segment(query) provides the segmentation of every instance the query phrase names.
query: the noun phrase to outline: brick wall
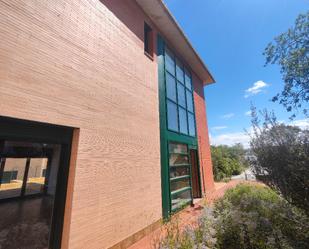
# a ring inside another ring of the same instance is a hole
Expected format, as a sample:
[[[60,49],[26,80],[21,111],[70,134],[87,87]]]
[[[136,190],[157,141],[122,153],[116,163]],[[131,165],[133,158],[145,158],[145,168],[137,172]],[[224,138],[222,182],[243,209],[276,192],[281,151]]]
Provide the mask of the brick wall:
[[[80,128],[75,171],[75,184],[67,189],[73,191],[71,210],[66,209],[66,213],[71,212],[71,220],[64,222],[70,226],[65,228],[66,233],[63,239],[69,239],[65,244],[71,249],[100,249],[109,247],[159,220],[162,215],[161,198],[160,150],[158,86],[156,57],[153,61],[143,54],[143,36],[145,15],[141,9],[131,0],[0,0],[0,115]]]
[[[151,23],[134,1],[130,0],[0,0],[0,115],[80,128],[77,153],[74,185],[67,188],[72,192],[72,201],[66,212],[71,219],[65,221],[65,239],[69,240],[62,244],[71,249],[97,249],[108,248],[159,220],[162,216],[161,195],[159,115],[157,67],[155,55],[153,61],[144,55],[143,44],[144,21]],[[195,101],[200,160],[206,191],[212,189],[213,183],[203,88],[199,80],[194,75]]]
[[[206,113],[206,110],[204,92],[202,82],[197,78],[195,74],[193,74],[194,99],[195,105],[197,133],[199,149],[199,158],[200,162],[201,178],[203,179],[202,184],[202,188],[203,192],[207,194],[207,192],[211,191],[214,187],[213,173],[211,157],[210,148],[208,128]]]

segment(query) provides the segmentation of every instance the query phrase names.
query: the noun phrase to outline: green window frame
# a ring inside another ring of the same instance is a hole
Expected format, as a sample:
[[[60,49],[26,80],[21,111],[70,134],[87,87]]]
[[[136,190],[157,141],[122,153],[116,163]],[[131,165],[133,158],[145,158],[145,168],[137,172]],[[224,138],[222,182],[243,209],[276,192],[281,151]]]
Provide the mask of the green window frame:
[[[188,144],[169,141],[168,145],[169,149],[169,173],[170,195],[170,209],[171,213],[177,212],[179,210],[184,206],[191,204],[193,200],[192,196],[191,171],[191,162],[189,152],[189,148]]]
[[[161,159],[161,177],[162,199],[162,211],[164,219],[168,219],[170,215],[176,212],[188,204],[193,202],[192,196],[191,177],[191,160],[189,154],[189,162],[190,166],[186,166],[189,173],[189,177],[185,174],[173,177],[171,174],[174,170],[170,166],[170,155],[175,153],[170,153],[169,146],[170,143],[179,143],[187,146],[189,151],[191,149],[198,150],[198,144],[196,134],[195,115],[193,93],[192,76],[189,70],[181,63],[179,59],[174,56],[170,58],[165,56],[165,51],[170,51],[162,37],[158,34],[157,45],[158,77],[159,83],[159,100],[160,122],[160,137]],[[183,201],[183,205],[176,206],[172,198],[183,191],[187,191],[188,195],[187,201]],[[176,124],[174,129],[168,129],[169,120],[167,109],[171,107],[177,110],[173,117]],[[175,187],[172,182],[181,181],[185,179],[189,179],[190,186],[187,189]],[[178,91],[177,86],[177,82],[181,90],[182,86],[185,90],[185,107],[183,102],[179,101]],[[178,122],[179,114],[185,116],[187,126],[180,127]],[[175,81],[174,93],[172,87],[169,89],[166,85],[166,80]],[[189,119],[193,120],[194,135],[189,133],[189,129],[193,125],[189,126]],[[192,99],[192,105],[188,106],[188,100]],[[188,132],[181,132],[180,128],[187,129]],[[183,79],[180,77],[181,73],[181,67],[183,70]],[[176,59],[180,67],[176,68]],[[190,191],[191,196],[189,196]]]
[[[174,54],[166,45],[164,48],[164,65],[166,97],[167,113],[167,126],[168,130],[174,132],[193,137],[196,137],[196,126],[194,105],[193,94],[192,77],[191,73],[184,65]]]

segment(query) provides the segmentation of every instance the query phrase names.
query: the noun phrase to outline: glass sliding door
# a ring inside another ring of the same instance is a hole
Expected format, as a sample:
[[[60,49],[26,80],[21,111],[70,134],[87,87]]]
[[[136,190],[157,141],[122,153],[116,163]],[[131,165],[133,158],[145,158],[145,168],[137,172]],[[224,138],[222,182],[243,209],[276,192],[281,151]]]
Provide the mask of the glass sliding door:
[[[23,181],[25,169],[26,162],[27,158],[1,158],[0,180],[0,200],[3,199],[18,197],[21,195],[22,191]]]
[[[61,244],[62,228],[66,198],[66,192],[69,167],[70,150],[73,132],[73,128],[52,125],[0,117],[0,230],[0,248],[33,249],[61,249]]]
[[[169,142],[169,159],[170,185],[171,207],[171,211],[173,212],[181,208],[191,202],[192,202],[191,176],[191,170],[190,166],[188,146],[185,144]]]
[[[39,194],[43,194],[44,190],[46,187],[45,183],[46,179],[44,175],[43,177],[43,172],[46,171],[48,160],[48,158],[32,158],[30,162],[29,167],[27,178],[26,189],[25,194],[28,195]]]

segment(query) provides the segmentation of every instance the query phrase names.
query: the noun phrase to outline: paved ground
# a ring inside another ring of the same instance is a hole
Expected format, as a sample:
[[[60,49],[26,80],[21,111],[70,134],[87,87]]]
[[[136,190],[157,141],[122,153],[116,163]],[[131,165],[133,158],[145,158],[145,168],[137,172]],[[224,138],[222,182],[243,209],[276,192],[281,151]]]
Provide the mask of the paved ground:
[[[255,175],[254,174],[251,169],[248,169],[241,174],[236,176],[232,176],[232,179],[237,180],[242,180],[255,181],[256,179]]]
[[[186,225],[194,224],[197,220],[202,210],[203,209],[201,205],[197,203],[193,207],[189,207],[185,209],[178,214],[177,213],[177,218],[180,224],[180,227],[184,227]],[[243,180],[231,180],[230,182],[226,183],[223,182],[215,183],[215,190],[207,194],[206,201],[208,204],[212,204],[215,200],[223,196],[226,190],[227,190],[236,186],[237,184],[245,182],[247,182]],[[131,249],[154,249],[153,244],[159,237],[162,237],[162,228],[161,230],[160,228],[150,234],[130,247],[128,248]],[[205,200],[200,200],[203,201]]]

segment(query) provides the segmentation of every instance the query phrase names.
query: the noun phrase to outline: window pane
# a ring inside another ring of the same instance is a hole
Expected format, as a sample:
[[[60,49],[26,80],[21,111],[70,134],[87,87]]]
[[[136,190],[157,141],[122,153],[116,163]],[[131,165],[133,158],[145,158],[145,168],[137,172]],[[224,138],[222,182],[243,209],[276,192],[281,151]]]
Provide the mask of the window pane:
[[[46,177],[42,175],[46,172],[48,158],[32,158],[30,161],[27,183],[26,188],[26,195],[36,194],[44,192],[45,178]]]
[[[170,186],[170,191],[172,192],[186,187],[190,187],[190,178],[187,178],[183,179],[175,181],[171,181]]]
[[[192,93],[190,91],[186,90],[187,100],[187,109],[192,112],[193,112],[193,104]]]
[[[179,120],[180,132],[186,134],[188,134],[187,116],[187,111],[184,109],[180,107],[179,110]]]
[[[13,197],[18,197],[20,196],[22,187],[24,174],[24,170],[26,163],[26,158],[1,158],[0,163],[4,168],[2,179],[0,179],[1,183],[0,188],[0,199],[12,198]]]
[[[177,60],[176,65],[176,72],[177,80],[183,83],[184,83],[184,72],[182,68],[182,64]]]
[[[188,148],[186,144],[174,143],[169,143],[169,152],[172,153],[188,153]]]
[[[186,191],[176,195],[174,195],[171,197],[172,201],[172,210],[174,210],[182,207],[182,206],[190,201],[191,201],[191,193],[190,189]]]
[[[176,154],[171,154],[169,160],[169,165],[172,166],[187,164],[189,164],[189,160],[188,156],[184,155]]]
[[[165,66],[166,70],[172,74],[173,75],[175,75],[175,62],[173,58],[174,58],[174,57],[171,52],[167,49],[166,48],[165,55]]]
[[[178,131],[178,121],[177,108],[176,104],[172,103],[172,102],[167,100],[167,108],[168,124],[168,128],[169,130]]]
[[[168,73],[166,73],[166,90],[167,98],[168,98],[174,101],[175,103],[176,101],[176,82],[175,78],[174,78]]]
[[[185,92],[185,89],[183,85],[178,82],[177,84],[178,98],[178,104],[183,107],[186,108]]]
[[[148,53],[148,54],[152,56],[153,54],[153,40],[152,42],[153,35],[152,30],[150,26],[148,24],[144,23],[144,51]]]
[[[188,117],[189,129],[189,135],[191,136],[195,136],[195,124],[194,115],[190,113],[188,113]]]
[[[170,167],[170,178],[178,177],[181,176],[186,175],[190,175],[190,173],[189,166],[178,166],[176,167]]]
[[[185,84],[188,89],[192,90],[192,84],[191,77],[188,71],[186,69],[185,71]]]

